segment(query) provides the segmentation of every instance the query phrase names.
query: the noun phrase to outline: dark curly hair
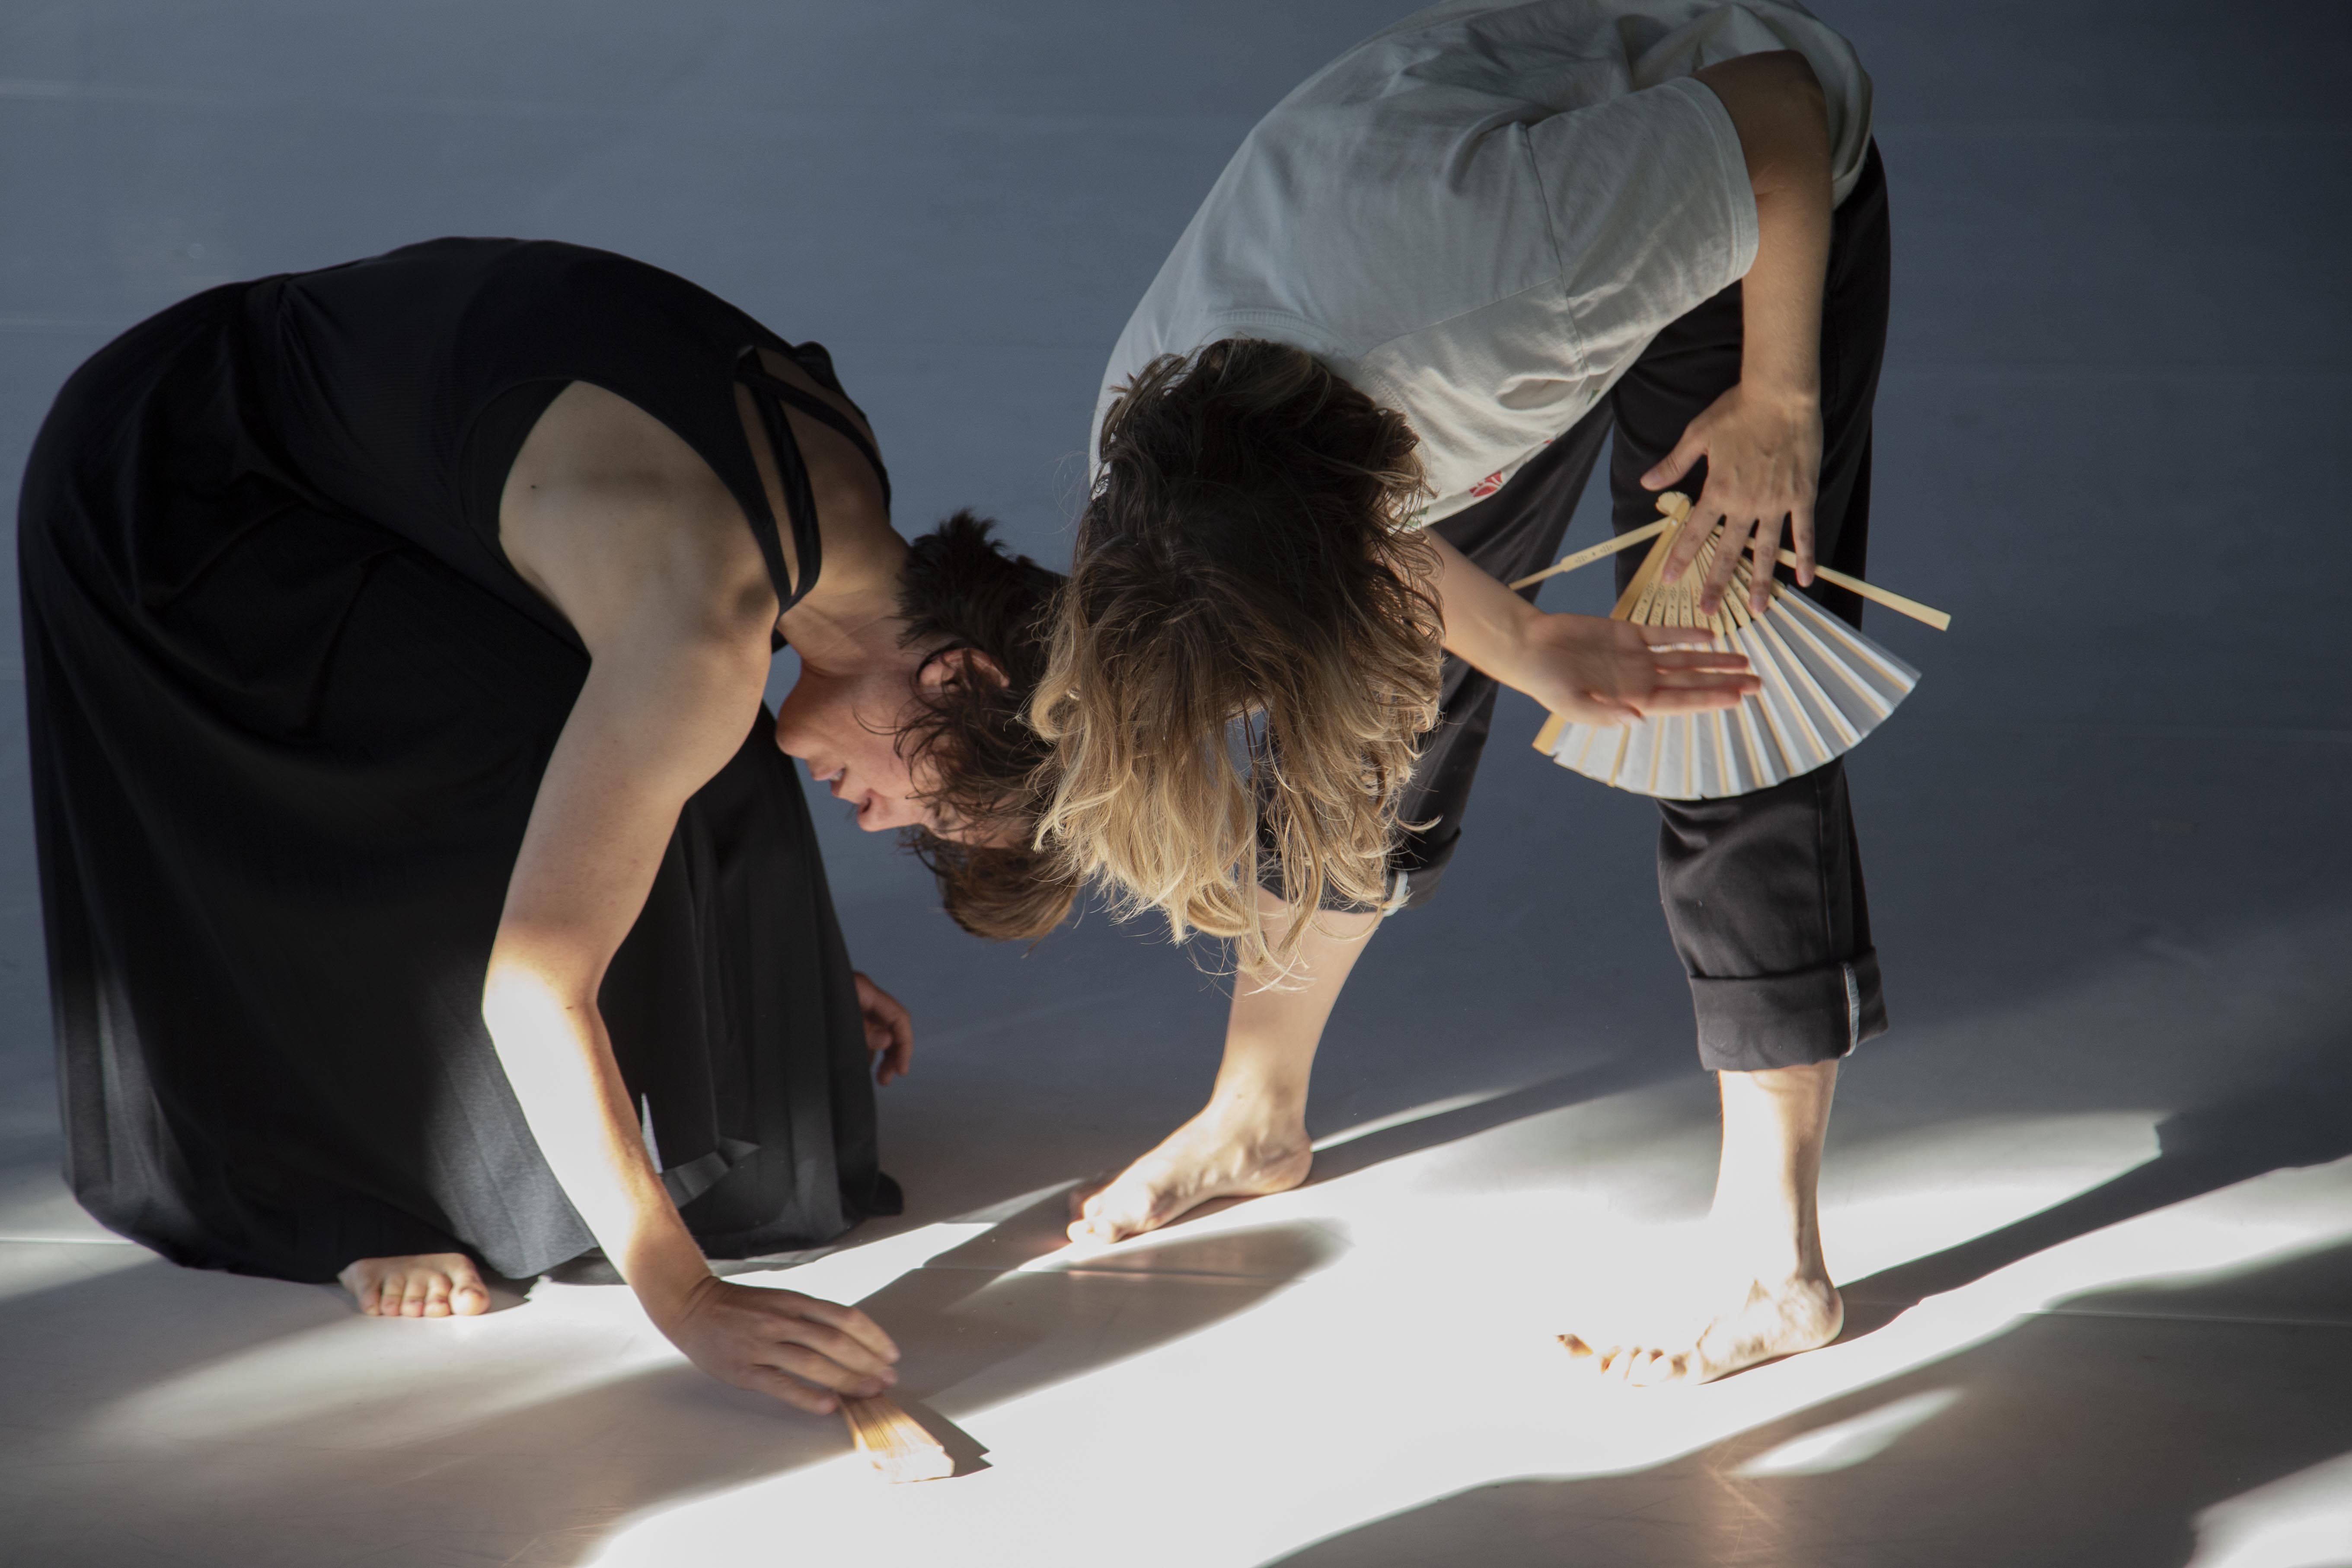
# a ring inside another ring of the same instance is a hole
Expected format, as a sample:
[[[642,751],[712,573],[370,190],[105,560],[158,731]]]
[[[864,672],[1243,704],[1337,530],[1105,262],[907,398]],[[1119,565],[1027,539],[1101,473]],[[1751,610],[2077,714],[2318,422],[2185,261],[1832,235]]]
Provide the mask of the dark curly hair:
[[[987,655],[1006,677],[1002,683],[966,668],[934,691],[919,695],[917,715],[897,742],[918,777],[931,781],[921,797],[963,830],[955,840],[921,827],[906,830],[901,840],[937,877],[946,911],[965,931],[990,939],[1034,941],[1050,932],[1066,916],[1079,883],[1031,842],[1045,799],[1040,781],[1050,750],[1026,721],[1025,710],[1045,669],[1050,608],[1064,579],[1024,556],[1013,555],[991,536],[993,522],[964,510],[912,542],[899,585],[899,612],[909,624],[902,637],[908,647],[939,642],[932,658],[964,647]]]

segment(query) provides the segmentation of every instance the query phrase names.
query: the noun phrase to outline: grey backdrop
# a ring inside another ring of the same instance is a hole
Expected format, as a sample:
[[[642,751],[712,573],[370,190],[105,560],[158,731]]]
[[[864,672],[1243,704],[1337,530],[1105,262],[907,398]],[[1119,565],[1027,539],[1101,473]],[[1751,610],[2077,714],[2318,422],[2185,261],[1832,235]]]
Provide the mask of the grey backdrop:
[[[1841,1137],[1969,1111],[2194,1103],[2276,1072],[2341,1035],[2352,690],[2340,628],[2348,479],[2346,255],[2352,13],[2339,4],[1822,3],[1874,73],[1898,248],[1895,315],[1879,417],[1874,577],[1956,614],[1948,636],[1877,616],[1873,628],[1927,673],[1918,695],[1852,764],[1895,1030],[1850,1073]],[[787,335],[823,339],[875,419],[909,529],[969,503],[1050,564],[1065,559],[1094,379],[1128,309],[1239,136],[1293,82],[1402,7],[1374,0],[1148,4],[862,0],[860,5],[10,0],[0,5],[0,470],[15,472],[57,384],[113,331],[210,282],[335,262],[445,232],[554,236],[641,255],[736,300]],[[1556,771],[1523,745],[1538,714],[1507,700],[1459,868],[1439,903],[1391,929],[1339,1012],[1311,1115],[1319,1131],[1435,1097],[1535,1081],[1597,1056],[1643,1074],[1688,1071],[1687,1005],[1654,905],[1651,807]],[[885,1097],[887,1152],[923,1218],[1123,1160],[1196,1105],[1213,1067],[1222,995],[1187,957],[1094,916],[1033,952],[983,947],[948,928],[919,870],[819,803],[835,882],[858,961],[910,1001],[922,1026],[918,1075]],[[19,1169],[55,1161],[57,1136],[15,682],[0,692],[0,1159]],[[1555,587],[1553,604],[1600,606],[1599,573]]]

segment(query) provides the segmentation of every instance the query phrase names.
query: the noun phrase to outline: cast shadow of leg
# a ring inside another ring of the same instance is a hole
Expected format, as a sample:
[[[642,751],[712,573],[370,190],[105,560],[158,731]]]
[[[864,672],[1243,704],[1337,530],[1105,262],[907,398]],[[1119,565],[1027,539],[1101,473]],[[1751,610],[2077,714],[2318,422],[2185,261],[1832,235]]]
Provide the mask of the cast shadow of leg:
[[[2054,1206],[1971,1240],[1839,1287],[1847,1307],[1841,1343],[1873,1333],[1928,1297],[1954,1290],[2041,1251],[2114,1225],[2275,1170],[2324,1164],[2352,1153],[2352,1052],[2340,1050],[2298,1063],[2281,1081],[2239,1097],[2178,1113],[2159,1124],[2158,1157]]]
[[[1308,1185],[1332,1181],[1402,1157],[1471,1137],[1521,1120],[1641,1088],[1661,1080],[1690,1075],[1687,1047],[1637,1051],[1448,1110],[1407,1121],[1318,1150]]]
[[[1288,1223],[1227,1228],[1193,1236],[1162,1231],[1101,1254],[1036,1268],[1017,1239],[1028,1233],[1058,1232],[1066,1197],[1058,1189],[1001,1224],[1017,1243],[1008,1248],[992,1234],[938,1256],[856,1304],[887,1328],[908,1352],[896,1397],[909,1408],[951,1394],[957,1406],[978,1406],[1038,1389],[1131,1357],[1244,1311],[1336,1260],[1349,1246],[1343,1233],[1328,1224]]]

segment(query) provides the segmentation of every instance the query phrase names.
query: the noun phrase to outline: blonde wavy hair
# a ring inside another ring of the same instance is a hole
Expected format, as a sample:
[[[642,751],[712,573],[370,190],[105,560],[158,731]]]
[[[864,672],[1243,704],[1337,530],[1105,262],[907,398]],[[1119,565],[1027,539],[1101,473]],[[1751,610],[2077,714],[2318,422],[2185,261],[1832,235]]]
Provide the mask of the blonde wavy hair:
[[[1101,888],[1122,915],[1158,910],[1180,942],[1195,931],[1228,941],[1241,973],[1268,984],[1290,973],[1315,908],[1378,906],[1420,737],[1436,721],[1443,644],[1433,551],[1410,525],[1425,492],[1411,427],[1300,349],[1235,338],[1155,361],[1124,387],[1104,423],[1099,476],[1079,527],[1072,572],[1051,621],[1047,662],[1028,720],[1053,753],[1034,843],[1055,857],[1065,876]],[[1299,913],[1270,942],[1258,904],[1263,886]]]

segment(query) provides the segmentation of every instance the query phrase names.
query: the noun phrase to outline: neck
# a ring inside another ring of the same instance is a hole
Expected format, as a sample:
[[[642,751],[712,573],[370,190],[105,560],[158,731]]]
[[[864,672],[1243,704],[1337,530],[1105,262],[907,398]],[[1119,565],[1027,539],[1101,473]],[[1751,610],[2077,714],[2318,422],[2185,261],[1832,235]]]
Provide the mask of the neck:
[[[828,532],[817,583],[779,622],[779,628],[805,664],[836,671],[915,657],[900,644],[908,625],[898,613],[898,580],[908,551],[905,541],[885,523],[870,529],[843,530],[844,539]]]

